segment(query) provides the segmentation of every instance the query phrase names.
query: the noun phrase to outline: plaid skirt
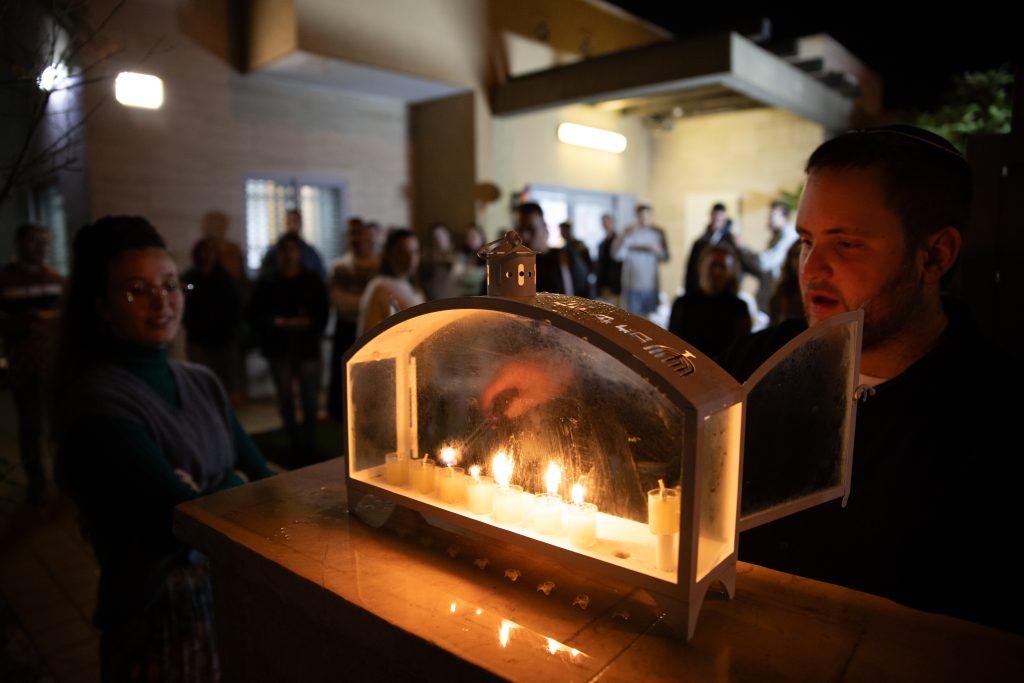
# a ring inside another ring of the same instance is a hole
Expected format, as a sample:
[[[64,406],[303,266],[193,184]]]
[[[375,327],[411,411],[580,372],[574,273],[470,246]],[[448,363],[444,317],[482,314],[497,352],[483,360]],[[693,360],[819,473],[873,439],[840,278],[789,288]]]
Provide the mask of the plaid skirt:
[[[103,630],[100,645],[102,680],[106,682],[216,683],[221,678],[215,639],[212,594],[208,563],[204,563],[173,568],[168,573],[159,598],[142,616]]]

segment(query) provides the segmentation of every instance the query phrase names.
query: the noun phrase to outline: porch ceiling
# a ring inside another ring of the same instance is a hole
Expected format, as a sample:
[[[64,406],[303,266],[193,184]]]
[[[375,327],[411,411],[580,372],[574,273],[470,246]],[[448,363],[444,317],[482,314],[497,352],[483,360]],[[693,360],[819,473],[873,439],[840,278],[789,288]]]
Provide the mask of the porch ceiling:
[[[397,99],[409,104],[430,100],[463,92],[465,88],[449,84],[378,68],[362,65],[331,57],[326,57],[303,51],[295,51],[261,68],[260,73],[269,74],[300,82],[369,95]]]
[[[737,33],[721,32],[700,37],[662,43],[586,60],[510,79],[492,90],[492,107],[495,114],[509,115],[580,103],[588,103],[630,114],[657,117],[677,109],[684,116],[767,106],[780,108],[821,124],[827,129],[841,130],[850,124],[854,106],[852,98],[831,88]]]

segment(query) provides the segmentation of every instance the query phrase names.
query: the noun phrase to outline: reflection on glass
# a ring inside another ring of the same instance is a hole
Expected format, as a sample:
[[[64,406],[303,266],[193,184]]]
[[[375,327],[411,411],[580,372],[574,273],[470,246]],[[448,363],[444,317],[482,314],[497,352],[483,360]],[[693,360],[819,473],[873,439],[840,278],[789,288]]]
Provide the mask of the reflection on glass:
[[[375,341],[376,354],[363,349],[349,362],[354,406],[365,405],[362,418],[354,420],[354,466],[358,470],[383,464],[384,455],[405,437],[396,434],[396,417],[412,401],[413,411],[404,427],[416,429],[410,449],[447,464],[441,457],[457,453],[457,463],[468,471],[475,465],[502,485],[508,464],[515,467],[503,485],[520,485],[529,493],[546,493],[549,463],[558,468],[562,482],[586,481],[588,500],[605,513],[647,524],[646,493],[662,478],[671,488],[679,484],[684,422],[684,411],[636,372],[572,334],[539,321],[496,311],[466,310],[454,315],[422,316],[383,333]],[[530,393],[531,387],[512,387],[495,397],[489,413],[480,401],[493,379],[510,370],[564,375],[568,378],[554,387],[560,390],[513,417],[515,402]],[[395,385],[416,389],[415,396],[404,396]],[[499,452],[512,463],[493,462]],[[416,375],[402,380],[404,372]]]
[[[842,452],[851,412],[849,406],[854,387],[852,346],[855,341],[855,327],[851,326],[835,326],[794,351],[757,382],[748,398],[743,471],[741,514],[749,515],[840,484],[842,480],[842,461],[834,455]]]
[[[499,629],[499,642],[504,649],[508,646],[510,634],[512,630],[518,627],[518,625],[508,620],[502,619]]]
[[[647,491],[663,480],[671,487],[679,486],[688,406],[674,402],[661,390],[614,357],[570,333],[535,319],[491,310],[442,310],[410,319],[383,332],[349,359],[350,396],[357,417],[349,432],[351,476],[393,489],[405,496],[579,551],[670,581],[677,580],[677,569],[659,570],[655,562],[654,543],[648,531]],[[407,483],[395,484],[399,477],[386,478],[384,455],[390,451],[398,454],[389,461],[397,468],[398,457],[407,454]],[[585,501],[573,501],[569,493],[577,487],[586,489]],[[421,468],[435,460],[441,465],[436,475]],[[377,417],[360,421],[359,414]]]

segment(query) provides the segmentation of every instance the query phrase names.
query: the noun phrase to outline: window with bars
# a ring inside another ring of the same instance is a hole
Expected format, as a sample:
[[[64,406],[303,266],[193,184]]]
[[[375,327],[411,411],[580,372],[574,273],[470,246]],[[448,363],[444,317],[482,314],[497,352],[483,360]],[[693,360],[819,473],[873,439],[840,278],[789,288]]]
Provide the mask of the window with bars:
[[[287,211],[298,208],[302,215],[302,238],[320,252],[326,267],[336,257],[342,253],[344,245],[343,188],[339,185],[267,178],[248,178],[245,183],[246,211],[246,263],[250,271],[258,271],[265,252],[285,232],[285,219]]]

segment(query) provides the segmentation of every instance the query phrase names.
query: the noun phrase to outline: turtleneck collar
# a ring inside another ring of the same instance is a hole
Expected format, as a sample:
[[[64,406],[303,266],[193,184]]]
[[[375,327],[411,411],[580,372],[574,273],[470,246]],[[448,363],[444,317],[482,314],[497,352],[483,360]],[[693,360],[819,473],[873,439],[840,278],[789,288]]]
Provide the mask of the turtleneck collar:
[[[117,364],[140,369],[155,366],[167,365],[168,355],[165,347],[155,348],[137,345],[114,337],[110,343],[107,355],[109,359]]]
[[[112,339],[107,354],[108,361],[131,372],[141,379],[159,395],[173,405],[180,405],[179,394],[168,359],[167,349],[163,347],[155,348],[142,346],[118,339]]]

